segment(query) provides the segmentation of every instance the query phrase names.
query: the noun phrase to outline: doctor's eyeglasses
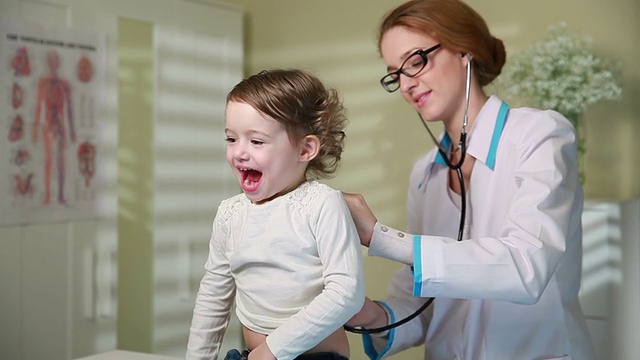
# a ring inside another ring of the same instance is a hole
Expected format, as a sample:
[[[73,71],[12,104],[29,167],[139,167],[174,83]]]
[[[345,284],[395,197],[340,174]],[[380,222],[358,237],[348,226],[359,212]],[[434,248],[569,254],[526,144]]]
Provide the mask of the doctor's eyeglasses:
[[[424,68],[428,62],[428,54],[429,54],[437,49],[442,45],[437,44],[425,50],[418,50],[413,53],[404,61],[399,69],[389,73],[382,78],[381,78],[380,82],[382,86],[387,92],[392,93],[399,89],[400,85],[400,74],[404,74],[406,76],[411,78],[417,76]]]

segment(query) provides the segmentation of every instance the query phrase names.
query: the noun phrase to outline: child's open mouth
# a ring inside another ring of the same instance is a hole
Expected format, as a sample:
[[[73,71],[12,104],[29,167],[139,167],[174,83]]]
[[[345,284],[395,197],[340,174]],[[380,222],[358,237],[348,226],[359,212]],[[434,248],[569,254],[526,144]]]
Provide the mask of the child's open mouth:
[[[245,168],[244,169],[240,169],[242,176],[241,186],[245,192],[252,192],[258,188],[262,175],[261,171]]]

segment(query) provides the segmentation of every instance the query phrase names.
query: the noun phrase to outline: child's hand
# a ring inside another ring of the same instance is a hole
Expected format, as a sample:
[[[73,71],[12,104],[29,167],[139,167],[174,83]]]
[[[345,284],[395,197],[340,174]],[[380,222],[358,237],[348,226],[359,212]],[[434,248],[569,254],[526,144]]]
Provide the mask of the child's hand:
[[[276,358],[271,352],[266,343],[267,342],[263,342],[263,343],[254,349],[249,353],[248,360],[276,360]]]

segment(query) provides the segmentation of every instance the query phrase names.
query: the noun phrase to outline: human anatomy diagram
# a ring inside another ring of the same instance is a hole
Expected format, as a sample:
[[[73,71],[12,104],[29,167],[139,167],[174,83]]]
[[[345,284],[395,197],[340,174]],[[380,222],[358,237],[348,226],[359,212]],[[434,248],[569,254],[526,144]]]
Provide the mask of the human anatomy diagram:
[[[88,141],[84,141],[78,148],[77,156],[78,158],[78,164],[80,173],[84,179],[84,186],[88,188],[93,177],[95,173],[95,166],[96,150],[95,145]]]
[[[0,28],[4,33],[0,40],[0,113],[0,217],[16,214],[45,214],[37,218],[47,222],[46,215],[56,213],[55,219],[61,218],[60,214],[86,214],[86,208],[94,205],[98,196],[101,172],[101,137],[98,130],[101,101],[100,94],[104,85],[104,75],[98,72],[104,60],[100,41],[87,41],[84,34],[79,35],[66,29],[59,32],[28,33],[34,28],[18,26],[9,30],[0,23]]]
[[[27,55],[27,51],[26,47],[19,47],[15,55],[12,59],[11,64],[15,76],[29,76],[31,72],[30,63]]]
[[[57,201],[61,204],[66,204],[66,199],[64,195],[66,170],[65,165],[65,149],[67,145],[67,137],[74,143],[76,139],[73,118],[73,110],[71,96],[71,84],[59,75],[60,58],[56,50],[49,50],[46,55],[48,74],[39,79],[33,130],[33,143],[37,144],[40,137],[44,146],[44,181],[45,195],[43,203],[48,205],[51,201],[51,181],[53,160],[56,162],[57,184]],[[42,134],[40,133],[41,114],[43,117]],[[69,124],[65,127],[65,117]]]

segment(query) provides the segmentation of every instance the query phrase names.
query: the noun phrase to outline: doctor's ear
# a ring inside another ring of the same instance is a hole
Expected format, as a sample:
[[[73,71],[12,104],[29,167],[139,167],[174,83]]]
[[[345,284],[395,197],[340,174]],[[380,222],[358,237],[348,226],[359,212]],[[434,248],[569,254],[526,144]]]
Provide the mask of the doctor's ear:
[[[465,52],[461,52],[460,54],[461,58],[467,57],[467,61],[470,62],[473,60],[473,55],[469,54],[471,53]]]

